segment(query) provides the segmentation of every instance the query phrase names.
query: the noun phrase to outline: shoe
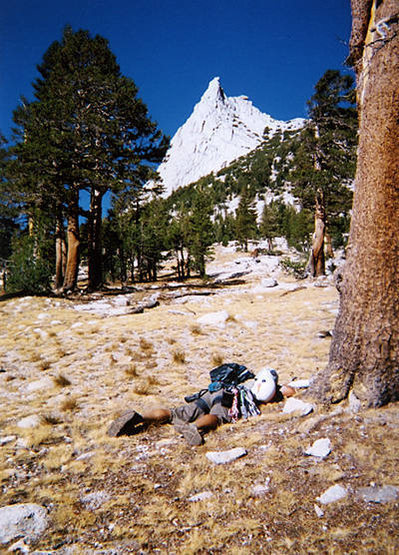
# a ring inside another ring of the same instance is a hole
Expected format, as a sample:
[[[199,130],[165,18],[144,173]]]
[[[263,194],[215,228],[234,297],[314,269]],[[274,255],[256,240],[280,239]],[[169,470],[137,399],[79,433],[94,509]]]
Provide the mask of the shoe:
[[[185,439],[190,446],[198,446],[203,444],[204,440],[195,424],[193,423],[188,423],[181,421],[174,421],[173,423],[174,427],[178,432],[182,434]]]
[[[107,435],[111,437],[118,437],[122,435],[133,435],[143,431],[146,427],[142,416],[135,411],[131,410],[124,413],[112,423],[107,432]]]

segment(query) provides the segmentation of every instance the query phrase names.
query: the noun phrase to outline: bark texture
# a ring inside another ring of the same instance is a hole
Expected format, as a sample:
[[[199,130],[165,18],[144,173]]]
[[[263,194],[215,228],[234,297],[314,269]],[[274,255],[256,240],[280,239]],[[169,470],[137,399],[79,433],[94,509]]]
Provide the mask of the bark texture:
[[[341,300],[327,368],[316,376],[312,391],[331,403],[345,399],[352,390],[362,402],[363,406],[374,407],[399,399],[399,140],[399,37],[397,0],[374,1],[352,0],[353,28],[351,40],[351,58],[357,73],[357,88],[360,117],[359,143],[353,211],[347,257],[340,286]]]
[[[76,193],[75,201],[69,207],[67,233],[67,242],[68,246],[66,266],[63,287],[64,292],[72,291],[76,289],[79,267],[79,249],[80,245],[79,222],[79,216],[78,193]]]
[[[63,225],[62,216],[58,213],[56,224],[55,243],[56,265],[55,277],[54,288],[57,291],[61,289],[63,284],[65,268],[64,255],[65,242]]]
[[[322,191],[318,189],[315,199],[315,228],[312,240],[312,247],[309,259],[308,271],[312,277],[319,277],[325,274],[325,261],[324,248],[325,238],[326,218],[324,196]]]

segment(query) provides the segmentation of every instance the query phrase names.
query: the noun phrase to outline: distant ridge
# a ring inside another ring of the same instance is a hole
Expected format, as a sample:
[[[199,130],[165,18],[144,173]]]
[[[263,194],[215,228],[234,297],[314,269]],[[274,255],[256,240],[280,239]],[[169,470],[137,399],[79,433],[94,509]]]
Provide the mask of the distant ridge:
[[[219,77],[214,77],[210,82],[200,101],[196,104],[192,113],[185,123],[180,127],[172,139],[170,147],[158,170],[165,186],[165,196],[171,194],[174,190],[193,182],[204,176],[221,169],[237,158],[251,151],[261,143],[264,135],[265,128],[269,128],[269,135],[277,131],[294,130],[303,126],[305,119],[297,118],[287,122],[274,119],[270,116],[259,111],[246,96],[227,97],[221,85]]]

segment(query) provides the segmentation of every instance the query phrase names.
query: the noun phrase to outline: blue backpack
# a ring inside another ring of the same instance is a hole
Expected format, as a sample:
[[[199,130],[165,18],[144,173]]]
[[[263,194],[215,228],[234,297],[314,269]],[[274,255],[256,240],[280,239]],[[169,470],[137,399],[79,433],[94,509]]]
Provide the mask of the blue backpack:
[[[184,398],[186,402],[190,403],[199,399],[208,391],[215,392],[221,389],[230,390],[246,380],[252,379],[256,376],[244,366],[236,363],[226,363],[219,366],[210,371],[211,382],[207,389],[203,389],[193,395],[187,396]]]
[[[235,363],[226,363],[219,366],[210,371],[211,382],[207,389],[212,392],[217,391],[223,388],[230,389],[228,388],[234,387],[247,380],[255,378],[255,376],[252,372],[248,370],[246,366]]]

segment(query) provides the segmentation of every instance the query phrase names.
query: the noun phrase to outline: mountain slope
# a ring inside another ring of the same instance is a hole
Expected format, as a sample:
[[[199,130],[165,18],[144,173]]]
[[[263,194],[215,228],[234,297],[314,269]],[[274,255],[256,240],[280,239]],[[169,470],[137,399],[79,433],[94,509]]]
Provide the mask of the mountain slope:
[[[165,187],[165,195],[214,171],[218,171],[237,158],[249,152],[258,146],[264,138],[265,129],[269,128],[269,135],[279,130],[283,131],[297,129],[303,126],[304,120],[297,118],[287,122],[275,120],[270,116],[259,111],[246,96],[232,97],[227,97],[221,86],[219,77],[215,77],[210,83],[206,91],[188,119],[179,129],[171,141],[171,145],[164,160],[158,169]]]

